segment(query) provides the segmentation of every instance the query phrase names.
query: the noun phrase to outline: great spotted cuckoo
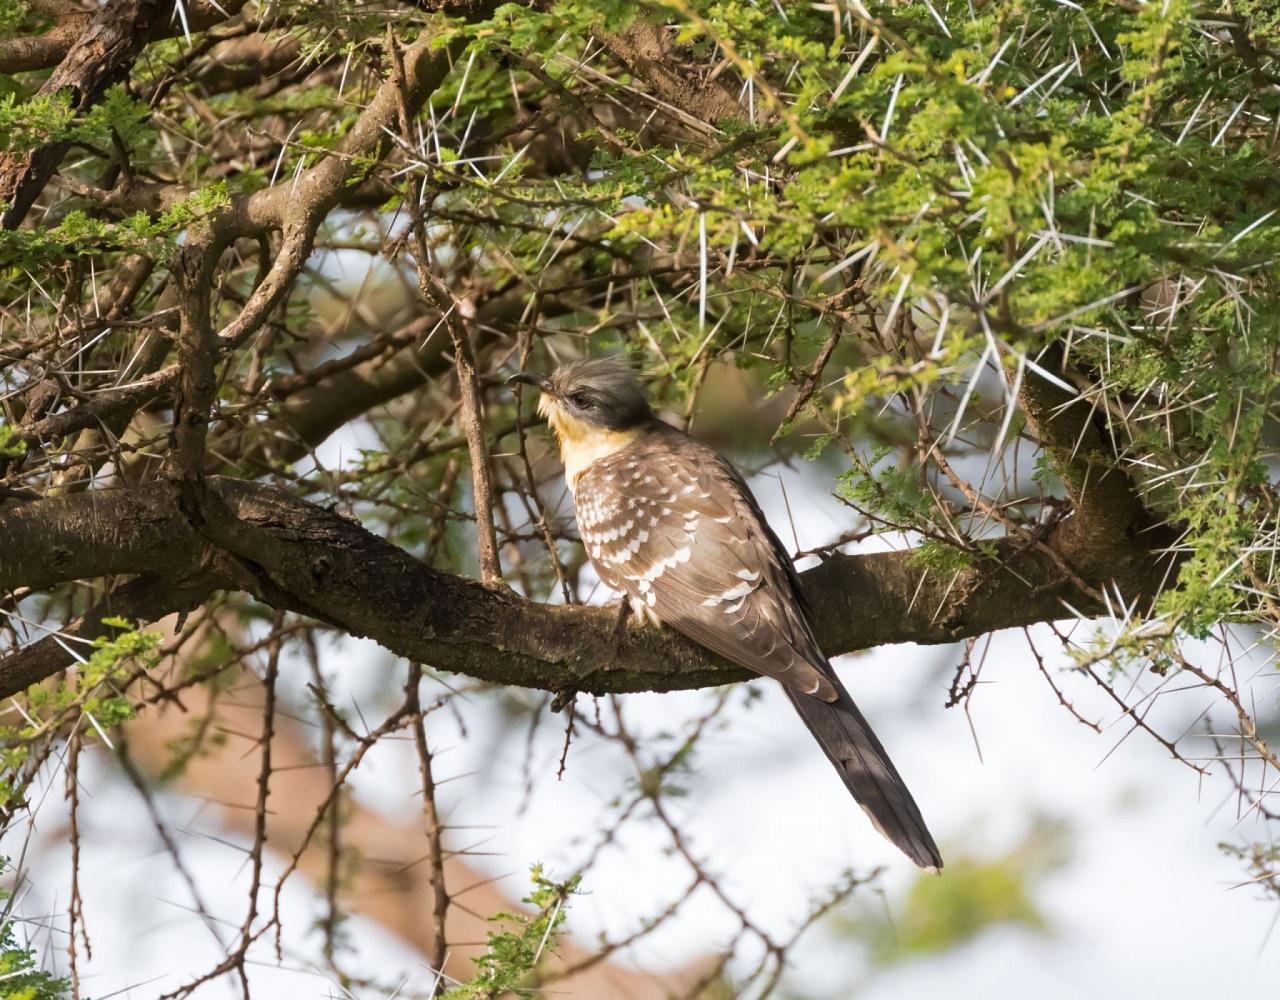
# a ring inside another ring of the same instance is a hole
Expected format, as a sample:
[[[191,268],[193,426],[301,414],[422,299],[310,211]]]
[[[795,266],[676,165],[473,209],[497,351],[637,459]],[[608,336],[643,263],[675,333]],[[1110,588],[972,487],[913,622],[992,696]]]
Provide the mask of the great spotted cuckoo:
[[[545,377],[521,373],[511,379],[540,388],[539,409],[557,435],[584,547],[604,584],[627,596],[632,610],[657,624],[665,624],[740,666],[778,680],[855,799],[882,833],[919,866],[937,871],[944,863],[913,798],[881,744],[818,646],[792,559],[770,527],[742,476],[715,450],[656,418],[636,377],[624,364],[609,359],[572,362]]]

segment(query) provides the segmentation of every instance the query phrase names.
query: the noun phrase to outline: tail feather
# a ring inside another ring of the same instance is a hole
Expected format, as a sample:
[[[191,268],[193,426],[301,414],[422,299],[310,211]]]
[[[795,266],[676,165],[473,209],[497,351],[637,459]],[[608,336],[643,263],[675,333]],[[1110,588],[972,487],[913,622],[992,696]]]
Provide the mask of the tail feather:
[[[937,871],[943,867],[942,858],[914,800],[879,740],[845,688],[831,671],[838,696],[834,702],[826,702],[786,687],[786,692],[807,726],[837,770],[848,789],[879,831],[921,868]]]

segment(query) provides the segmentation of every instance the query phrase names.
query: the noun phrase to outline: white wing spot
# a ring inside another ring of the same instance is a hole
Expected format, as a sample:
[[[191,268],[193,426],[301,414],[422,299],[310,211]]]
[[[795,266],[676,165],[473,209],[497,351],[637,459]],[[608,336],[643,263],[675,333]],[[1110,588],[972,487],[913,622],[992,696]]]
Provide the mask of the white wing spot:
[[[719,598],[721,602],[727,602],[739,598],[743,598],[754,589],[749,582],[745,582],[738,584],[722,593]]]
[[[733,607],[724,609],[726,613],[731,613],[739,608],[746,597],[754,589],[750,582],[745,581],[721,593],[707,598],[702,602],[704,606],[714,606],[718,604],[738,600],[738,604]]]
[[[682,563],[688,562],[691,556],[691,550],[690,546],[684,546],[669,556],[654,563],[639,579],[642,591],[646,590],[648,583],[659,578],[666,569]]]

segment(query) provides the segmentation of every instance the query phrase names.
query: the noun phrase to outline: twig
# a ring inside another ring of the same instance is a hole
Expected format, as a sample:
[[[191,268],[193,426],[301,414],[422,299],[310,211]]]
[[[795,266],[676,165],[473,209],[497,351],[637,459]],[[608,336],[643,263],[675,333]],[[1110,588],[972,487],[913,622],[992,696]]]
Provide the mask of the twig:
[[[475,357],[463,314],[468,309],[431,270],[426,238],[426,225],[413,185],[409,180],[405,202],[411,217],[416,249],[415,259],[421,292],[437,306],[453,343],[461,406],[460,416],[467,439],[472,470],[478,553],[482,581],[489,587],[503,586],[492,506],[494,501],[491,487],[488,450],[484,430],[483,406],[478,386]],[[412,139],[405,70],[395,38],[388,25],[388,45],[399,94],[399,122],[404,141],[410,144]]]

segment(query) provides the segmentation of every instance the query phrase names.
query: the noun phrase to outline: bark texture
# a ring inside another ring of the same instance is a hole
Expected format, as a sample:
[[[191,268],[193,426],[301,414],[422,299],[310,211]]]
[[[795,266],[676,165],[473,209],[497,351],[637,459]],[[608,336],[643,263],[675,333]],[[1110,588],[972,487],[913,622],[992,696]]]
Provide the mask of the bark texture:
[[[73,110],[82,111],[95,104],[110,85],[123,78],[144,46],[165,5],[156,0],[117,0],[102,6],[85,24],[83,29],[39,91],[42,96],[66,95]],[[0,157],[0,203],[7,206],[0,216],[0,228],[16,229],[60,163],[70,144],[64,141],[54,141],[29,151],[10,153]]]
[[[279,609],[306,614],[417,662],[496,683],[556,691],[573,689],[597,693],[695,688],[741,680],[750,676],[670,631],[635,624],[616,637],[611,609],[545,605],[430,568],[351,519],[268,485],[214,477],[201,492],[168,481],[31,502],[0,513],[0,588],[46,588],[71,580],[126,574],[174,582],[172,609],[193,599],[194,592],[236,587]],[[892,642],[941,643],[1070,615],[1064,602],[1085,613],[1101,611],[1099,600],[1064,576],[1057,563],[1109,565],[1090,537],[1068,529],[1070,518],[1038,546],[1009,538],[997,544],[996,555],[957,574],[922,570],[909,551],[836,556],[801,575],[824,651],[830,656]],[[1103,540],[1116,571],[1089,584],[1115,583],[1128,598],[1153,594],[1166,568],[1153,552],[1122,552]],[[0,662],[0,697],[12,694],[66,664],[39,643]],[[40,654],[39,670],[29,661]]]

